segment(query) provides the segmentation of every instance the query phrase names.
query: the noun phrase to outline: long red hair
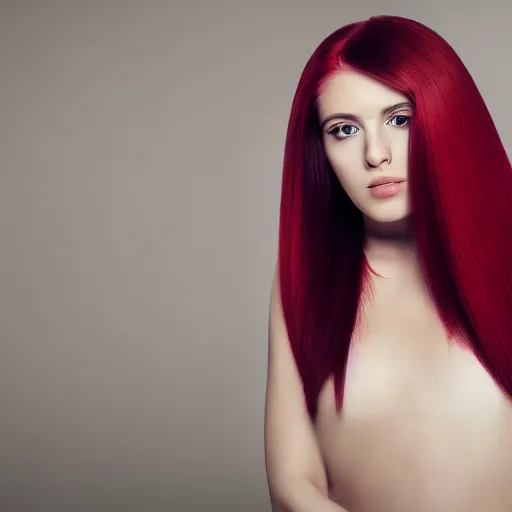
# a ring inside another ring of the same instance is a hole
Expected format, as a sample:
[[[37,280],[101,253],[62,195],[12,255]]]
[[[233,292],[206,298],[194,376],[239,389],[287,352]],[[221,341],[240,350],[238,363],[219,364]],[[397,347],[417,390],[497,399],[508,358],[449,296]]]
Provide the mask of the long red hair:
[[[345,193],[326,159],[315,101],[325,80],[343,69],[354,69],[408,96],[414,107],[409,139],[409,185],[414,233],[426,282],[449,337],[462,341],[469,347],[508,397],[512,398],[512,168],[493,121],[472,77],[452,47],[434,31],[413,20],[394,16],[375,16],[363,22],[352,23],[334,32],[318,46],[304,68],[293,100],[287,133],[283,168],[280,215],[278,269],[284,316],[293,353],[302,379],[308,411],[314,418],[320,391],[327,379],[333,377],[337,410],[342,408],[344,377],[350,341],[354,332],[359,305],[365,293],[369,268],[364,252],[364,229],[362,215]]]

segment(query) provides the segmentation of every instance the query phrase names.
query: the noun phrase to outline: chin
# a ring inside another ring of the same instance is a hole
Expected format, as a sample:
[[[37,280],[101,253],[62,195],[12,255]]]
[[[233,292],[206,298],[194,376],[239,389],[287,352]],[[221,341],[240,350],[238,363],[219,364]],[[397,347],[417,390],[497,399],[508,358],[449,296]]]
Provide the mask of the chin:
[[[365,215],[368,219],[375,223],[385,224],[389,224],[405,222],[409,219],[409,214],[403,214],[401,215]]]
[[[376,226],[380,225],[384,227],[390,227],[404,225],[409,225],[411,218],[410,212],[405,209],[400,211],[366,211],[362,213],[366,224]]]

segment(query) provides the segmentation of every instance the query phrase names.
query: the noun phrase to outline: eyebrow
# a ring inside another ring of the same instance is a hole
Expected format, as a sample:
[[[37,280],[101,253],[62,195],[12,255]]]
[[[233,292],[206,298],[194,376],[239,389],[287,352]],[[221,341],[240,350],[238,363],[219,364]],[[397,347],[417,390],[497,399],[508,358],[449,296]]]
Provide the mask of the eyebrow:
[[[360,118],[354,114],[340,113],[335,113],[326,117],[321,123],[321,128],[323,128],[326,123],[334,119],[345,118],[343,119],[351,120],[360,124],[362,124]],[[402,102],[385,108],[381,110],[381,116],[384,116],[392,111],[404,108],[412,108],[412,104],[409,102]]]

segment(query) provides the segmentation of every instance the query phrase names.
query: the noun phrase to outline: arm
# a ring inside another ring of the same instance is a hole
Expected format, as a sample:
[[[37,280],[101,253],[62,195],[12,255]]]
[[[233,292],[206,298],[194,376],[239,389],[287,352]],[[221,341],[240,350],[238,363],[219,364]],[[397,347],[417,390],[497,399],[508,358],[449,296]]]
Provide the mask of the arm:
[[[278,272],[276,267],[271,290],[269,318],[269,338],[267,384],[265,410],[265,453],[268,483],[274,512],[348,512],[328,499],[327,477],[311,420],[307,412],[302,385],[289,342],[281,305]]]

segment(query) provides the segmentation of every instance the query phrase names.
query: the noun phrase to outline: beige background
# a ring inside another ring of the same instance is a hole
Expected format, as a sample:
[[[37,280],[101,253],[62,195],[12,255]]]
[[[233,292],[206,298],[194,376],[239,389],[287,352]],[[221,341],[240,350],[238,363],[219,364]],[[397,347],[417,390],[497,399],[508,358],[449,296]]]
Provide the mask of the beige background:
[[[263,420],[269,286],[276,254],[281,165],[287,119],[297,80],[308,57],[323,38],[341,25],[377,14],[397,14],[417,19],[441,33],[461,55],[483,93],[509,154],[512,147],[510,2],[384,1],[148,1],[0,1],[0,237],[1,244],[0,287],[0,509],[6,511],[204,511],[269,512],[263,453]]]

